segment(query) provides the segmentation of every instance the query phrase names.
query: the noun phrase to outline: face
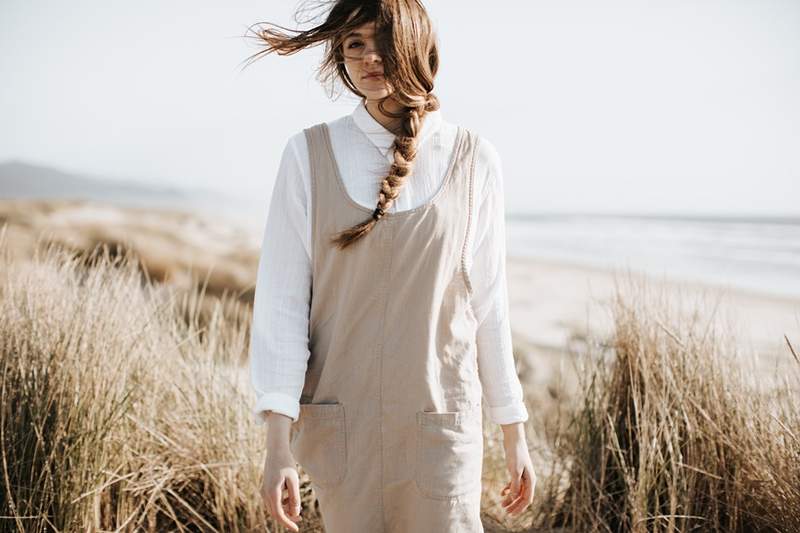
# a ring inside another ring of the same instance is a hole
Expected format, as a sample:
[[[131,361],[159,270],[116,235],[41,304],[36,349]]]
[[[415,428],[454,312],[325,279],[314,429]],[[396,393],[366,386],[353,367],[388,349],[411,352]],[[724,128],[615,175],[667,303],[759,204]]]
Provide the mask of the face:
[[[385,97],[391,93],[391,87],[383,77],[383,67],[382,60],[375,46],[374,32],[375,22],[359,26],[346,36],[342,46],[342,50],[345,57],[345,66],[354,84],[368,101]]]

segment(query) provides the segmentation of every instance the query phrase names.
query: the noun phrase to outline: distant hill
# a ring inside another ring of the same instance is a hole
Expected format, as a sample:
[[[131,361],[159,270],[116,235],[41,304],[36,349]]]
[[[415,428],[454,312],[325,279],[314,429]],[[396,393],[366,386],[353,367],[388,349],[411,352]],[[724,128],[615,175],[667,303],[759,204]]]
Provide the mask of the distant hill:
[[[110,203],[124,206],[181,208],[193,211],[197,210],[225,212],[235,212],[240,208],[238,199],[219,191],[201,188],[193,189],[183,189],[171,186],[161,186],[94,176],[70,173],[51,167],[32,164],[16,160],[10,160],[0,164],[0,198],[11,199],[82,199]]]

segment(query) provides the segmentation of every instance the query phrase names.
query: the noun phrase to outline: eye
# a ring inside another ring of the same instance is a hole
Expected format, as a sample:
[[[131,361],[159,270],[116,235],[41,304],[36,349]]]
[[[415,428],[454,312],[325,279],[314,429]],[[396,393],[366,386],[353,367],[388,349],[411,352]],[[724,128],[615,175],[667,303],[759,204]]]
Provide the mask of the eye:
[[[360,41],[353,41],[346,47],[349,48],[354,48],[354,46],[358,46],[362,44]]]

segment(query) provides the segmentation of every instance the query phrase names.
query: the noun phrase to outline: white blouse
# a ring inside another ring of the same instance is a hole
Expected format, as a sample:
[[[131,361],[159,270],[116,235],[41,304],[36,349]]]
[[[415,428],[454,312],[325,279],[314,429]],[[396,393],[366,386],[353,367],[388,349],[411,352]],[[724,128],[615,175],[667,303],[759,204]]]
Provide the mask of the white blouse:
[[[278,412],[297,420],[309,354],[309,317],[312,268],[310,171],[308,148],[304,132],[300,131],[289,138],[283,152],[268,211],[257,275],[249,354],[251,379],[256,395],[256,403],[253,414],[258,425],[264,425],[267,410]],[[467,266],[473,286],[472,306],[478,321],[476,336],[479,374],[491,422],[502,424],[525,421],[528,415],[513,356],[505,267],[506,249],[503,182],[500,158],[494,146],[482,137],[475,169],[474,231],[470,236]],[[370,209],[375,207],[379,188],[393,161],[392,146],[395,136],[370,115],[362,98],[351,113],[328,122],[334,156],[349,195],[358,203]],[[457,126],[442,119],[441,110],[426,114],[418,143],[418,152],[411,172],[389,212],[396,212],[414,208],[428,201],[442,184],[455,145]]]

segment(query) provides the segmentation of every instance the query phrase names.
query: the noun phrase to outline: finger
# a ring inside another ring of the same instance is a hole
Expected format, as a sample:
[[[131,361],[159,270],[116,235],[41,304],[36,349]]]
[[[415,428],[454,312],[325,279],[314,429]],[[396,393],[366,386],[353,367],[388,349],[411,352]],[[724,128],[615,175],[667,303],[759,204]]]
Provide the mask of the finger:
[[[511,491],[515,496],[519,495],[521,488],[521,479],[524,472],[524,468],[522,471],[518,471],[512,474],[511,483]]]
[[[288,517],[284,511],[280,501],[281,497],[283,482],[282,478],[280,483],[272,488],[270,492],[270,499],[275,512],[274,518],[275,518],[283,525],[294,531],[299,531],[297,525],[291,520]]]
[[[299,480],[295,476],[289,475],[286,479],[286,490],[287,488],[286,506],[287,514],[294,520],[299,521],[303,519],[300,517],[301,509],[301,504],[299,488]]]
[[[522,511],[530,503],[531,485],[531,478],[526,468],[522,476],[521,490],[519,496],[508,506],[507,511],[512,514],[515,514]]]
[[[519,498],[523,496],[523,491],[525,487],[525,470],[523,469],[521,473],[517,477],[512,480],[512,486],[516,484],[517,488],[514,492],[514,490],[507,496],[505,505],[508,507],[512,505],[519,500]]]
[[[526,490],[524,487],[521,493],[506,509],[510,514],[516,514],[524,509],[528,504]]]
[[[262,500],[266,511],[269,516],[274,517],[275,513],[272,504],[272,499],[270,495],[270,491],[266,487],[262,487]]]
[[[505,496],[502,501],[502,506],[506,507],[512,504],[519,497],[519,493],[515,492],[513,478],[507,485],[505,491]],[[518,492],[521,489],[517,489]]]
[[[515,499],[510,505],[506,507],[506,512],[512,515],[516,514],[527,506],[527,502],[525,496],[521,495]]]
[[[521,496],[519,496],[509,495],[502,503],[502,507],[506,509],[507,511],[511,508],[513,504],[517,502]]]
[[[506,505],[516,499],[517,495],[513,493],[511,489],[509,487],[505,492],[502,500]]]
[[[506,508],[518,499],[519,495],[509,494],[502,500],[501,505]]]
[[[512,474],[511,479],[507,487],[511,487],[510,488],[509,492],[504,500],[504,506],[509,504],[515,500],[519,495],[521,483],[521,478],[522,472],[518,473]]]
[[[287,516],[293,521],[298,522],[302,520],[300,513],[301,510],[291,503],[289,496],[284,496],[282,502],[282,506]]]

